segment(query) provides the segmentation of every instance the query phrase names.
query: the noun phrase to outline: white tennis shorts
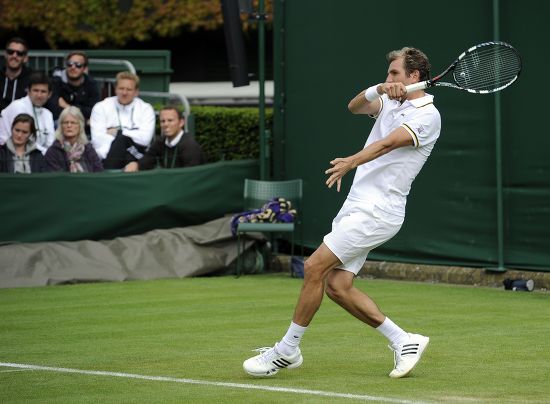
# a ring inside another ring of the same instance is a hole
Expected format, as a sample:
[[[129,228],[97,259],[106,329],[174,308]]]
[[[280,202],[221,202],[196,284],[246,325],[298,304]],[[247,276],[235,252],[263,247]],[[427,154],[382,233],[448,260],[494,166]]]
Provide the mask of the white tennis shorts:
[[[324,243],[339,259],[342,263],[341,268],[357,275],[363,266],[370,251],[391,239],[400,230],[405,217],[386,212],[375,206],[346,200],[332,223],[332,231],[323,238]]]

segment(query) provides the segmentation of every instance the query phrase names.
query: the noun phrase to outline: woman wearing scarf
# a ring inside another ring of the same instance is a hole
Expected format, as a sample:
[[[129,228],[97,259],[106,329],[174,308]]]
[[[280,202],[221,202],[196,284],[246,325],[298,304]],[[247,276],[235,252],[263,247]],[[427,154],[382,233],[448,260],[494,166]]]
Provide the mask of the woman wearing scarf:
[[[79,172],[94,172],[103,171],[103,167],[100,159],[85,134],[85,125],[84,118],[81,112],[77,107],[69,106],[62,111],[59,117],[59,125],[55,133],[56,139],[44,155],[49,171],[62,171],[74,173]]]
[[[4,145],[0,146],[0,172],[4,173],[19,174],[27,174],[46,171],[46,164],[41,152],[37,149],[35,141],[36,137],[36,129],[33,117],[27,114],[23,113],[17,115],[12,122],[11,131],[11,135]]]

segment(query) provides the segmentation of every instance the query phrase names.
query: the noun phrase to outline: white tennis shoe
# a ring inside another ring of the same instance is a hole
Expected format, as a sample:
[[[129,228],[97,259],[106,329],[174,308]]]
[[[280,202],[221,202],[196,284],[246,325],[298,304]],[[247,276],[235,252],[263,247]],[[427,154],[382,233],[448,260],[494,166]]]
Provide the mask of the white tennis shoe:
[[[299,347],[293,355],[287,356],[280,354],[277,350],[278,344],[276,343],[274,347],[268,347],[260,348],[253,350],[261,353],[244,361],[243,366],[245,372],[252,376],[261,377],[266,377],[275,375],[280,369],[293,369],[299,367],[303,362],[303,358]]]
[[[419,361],[430,340],[428,337],[416,334],[409,334],[409,340],[398,347],[392,347],[390,344],[389,348],[394,352],[394,369],[390,372],[389,377],[394,378],[400,378],[406,376],[412,371]]]

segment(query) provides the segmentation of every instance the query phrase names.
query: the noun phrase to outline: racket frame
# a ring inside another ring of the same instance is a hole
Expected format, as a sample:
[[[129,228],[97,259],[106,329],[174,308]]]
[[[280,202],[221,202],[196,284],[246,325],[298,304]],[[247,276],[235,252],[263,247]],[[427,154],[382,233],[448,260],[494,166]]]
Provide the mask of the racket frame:
[[[440,86],[445,87],[450,87],[466,91],[477,94],[487,94],[499,91],[509,86],[518,79],[521,69],[521,58],[518,52],[508,43],[500,41],[489,41],[471,47],[465,51],[443,72],[432,79],[405,86],[408,93],[415,91],[423,90],[430,87]],[[455,83],[443,82],[438,81],[450,72],[454,70],[459,61],[476,49],[482,47],[495,44],[504,46],[512,49],[517,55],[520,61],[520,69],[514,78],[503,86],[490,90],[477,90],[465,88]]]

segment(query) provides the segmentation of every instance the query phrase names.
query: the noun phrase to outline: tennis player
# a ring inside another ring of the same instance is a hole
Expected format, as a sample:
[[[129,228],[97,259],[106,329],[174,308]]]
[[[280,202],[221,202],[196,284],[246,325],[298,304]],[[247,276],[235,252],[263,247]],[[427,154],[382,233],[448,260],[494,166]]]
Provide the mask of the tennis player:
[[[298,344],[320,306],[324,293],[359,320],[374,328],[387,338],[394,353],[394,368],[388,375],[393,378],[400,378],[409,374],[420,359],[429,342],[429,337],[406,332],[382,312],[371,298],[353,285],[354,278],[361,269],[370,251],[392,238],[399,230],[404,220],[406,200],[412,183],[429,156],[440,133],[441,124],[440,115],[433,103],[433,97],[422,90],[408,93],[404,86],[429,79],[430,65],[427,56],[418,49],[407,47],[387,54],[389,65],[386,81],[361,91],[347,106],[353,114],[366,114],[376,119],[364,148],[352,156],[334,159],[330,163],[332,167],[326,170],[328,188],[335,186],[339,192],[343,175],[356,168],[354,181],[347,198],[332,224],[332,231],[324,237],[323,242],[305,263],[303,285],[290,327],[281,340],[272,347],[257,349],[261,353],[243,362],[244,371],[253,376],[272,376],[282,369],[298,368],[304,361]]]

